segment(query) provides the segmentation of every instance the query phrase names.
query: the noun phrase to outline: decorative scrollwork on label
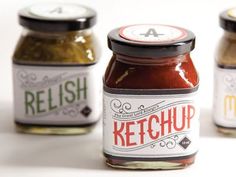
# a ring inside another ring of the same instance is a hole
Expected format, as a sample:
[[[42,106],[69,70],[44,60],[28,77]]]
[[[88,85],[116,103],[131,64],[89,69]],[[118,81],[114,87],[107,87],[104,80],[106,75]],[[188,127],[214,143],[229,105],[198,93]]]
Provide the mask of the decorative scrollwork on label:
[[[224,76],[224,80],[223,80],[226,87],[227,91],[231,92],[235,92],[236,90],[236,78],[235,78],[232,76],[228,74]]]
[[[128,113],[131,109],[132,108],[131,104],[127,102],[123,103],[118,99],[113,99],[110,104],[111,109],[115,112],[118,113]]]
[[[21,81],[24,86],[33,84],[37,79],[37,78],[36,74],[32,73],[28,73],[28,72],[24,70],[20,70],[17,74],[17,78]]]
[[[32,72],[28,72],[25,70],[19,70],[17,73],[17,79],[19,79],[21,83],[21,88],[24,89],[41,89],[49,87],[59,83],[63,81],[70,77],[74,77],[75,76],[70,76],[64,77],[62,76],[66,76],[66,73],[62,73],[54,76],[52,77],[48,77],[50,76],[46,75],[41,78],[37,77],[37,74],[36,74]]]
[[[175,148],[177,144],[177,139],[178,141],[179,137],[178,135],[173,135],[175,136],[169,137],[167,138],[162,140],[161,142],[160,140],[159,146],[164,148],[165,147],[169,149],[171,149]]]

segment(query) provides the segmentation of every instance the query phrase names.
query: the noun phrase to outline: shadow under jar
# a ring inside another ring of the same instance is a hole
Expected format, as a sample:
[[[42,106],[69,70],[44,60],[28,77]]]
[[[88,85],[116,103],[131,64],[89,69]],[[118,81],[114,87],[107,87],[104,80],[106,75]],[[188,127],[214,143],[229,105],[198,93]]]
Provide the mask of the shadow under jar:
[[[198,149],[199,129],[199,110],[195,100],[199,82],[198,75],[190,57],[190,53],[194,48],[195,37],[193,33],[185,29],[177,27],[162,25],[131,25],[111,31],[108,35],[108,46],[113,51],[113,55],[106,70],[104,78],[104,92],[103,139],[104,141],[103,146],[106,163],[110,166],[118,168],[137,169],[176,169],[183,168],[193,163]]]
[[[80,134],[89,132],[98,120],[101,114],[100,99],[101,99],[99,83],[100,78],[98,73],[96,64],[99,57],[98,45],[91,29],[96,23],[96,13],[92,9],[74,4],[45,4],[35,5],[22,9],[19,13],[19,22],[24,28],[15,50],[13,57],[14,94],[15,116],[15,122],[18,132],[42,134]]]

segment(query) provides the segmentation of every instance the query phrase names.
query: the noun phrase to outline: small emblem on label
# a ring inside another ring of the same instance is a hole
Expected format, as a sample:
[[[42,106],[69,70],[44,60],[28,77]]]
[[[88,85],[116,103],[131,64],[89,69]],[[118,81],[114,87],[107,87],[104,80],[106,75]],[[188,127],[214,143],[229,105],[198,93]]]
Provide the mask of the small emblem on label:
[[[179,143],[179,145],[185,149],[189,148],[188,147],[191,143],[191,141],[186,137],[184,137]]]
[[[90,114],[92,110],[87,106],[86,106],[82,109],[81,114],[82,114],[86,117],[88,117]]]

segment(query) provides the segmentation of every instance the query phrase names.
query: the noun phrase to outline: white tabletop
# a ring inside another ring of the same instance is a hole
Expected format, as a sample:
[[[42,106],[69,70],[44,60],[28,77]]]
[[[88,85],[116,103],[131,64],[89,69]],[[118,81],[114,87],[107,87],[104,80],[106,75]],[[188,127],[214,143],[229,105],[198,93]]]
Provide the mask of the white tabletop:
[[[190,29],[196,34],[197,38],[196,48],[192,54],[194,62],[199,72],[201,81],[200,85],[199,98],[201,109],[200,122],[201,120],[200,145],[199,152],[195,164],[183,170],[159,171],[141,171],[115,170],[106,166],[103,159],[102,152],[102,127],[100,122],[96,128],[91,134],[79,136],[43,136],[19,134],[14,131],[13,114],[12,78],[11,69],[11,57],[16,43],[21,31],[21,27],[17,24],[17,10],[25,5],[31,4],[34,2],[42,2],[39,0],[9,0],[0,2],[0,108],[0,177],[42,177],[55,176],[60,177],[97,176],[142,176],[146,175],[151,176],[185,177],[214,176],[235,176],[236,143],[236,139],[223,136],[217,133],[212,121],[211,115],[213,84],[213,70],[214,52],[216,44],[222,32],[218,25],[218,16],[219,12],[227,8],[236,6],[235,0],[215,0],[217,1],[193,0],[121,0],[117,1],[103,0],[81,0],[77,2],[93,7],[98,13],[98,22],[95,31],[100,40],[103,54],[101,60],[101,73],[103,73],[106,65],[110,58],[111,53],[107,47],[106,40],[106,34],[112,29],[122,25],[142,23],[153,23],[168,24],[180,26]]]

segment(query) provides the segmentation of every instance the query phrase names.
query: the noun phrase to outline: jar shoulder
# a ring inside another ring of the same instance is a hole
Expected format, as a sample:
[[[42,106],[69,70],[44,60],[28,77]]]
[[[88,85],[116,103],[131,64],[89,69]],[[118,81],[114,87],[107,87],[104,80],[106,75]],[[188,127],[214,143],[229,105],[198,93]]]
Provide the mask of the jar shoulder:
[[[99,56],[99,46],[98,42],[96,38],[93,34],[87,35],[79,35],[76,33],[69,33],[71,34],[54,37],[26,34],[21,36],[17,44],[13,57],[13,62],[32,63],[43,63],[47,64],[54,63],[58,64],[62,63],[69,64],[87,64],[94,63],[98,60]]]
[[[230,38],[226,36],[223,36],[220,40],[216,49],[216,53],[215,58],[216,62],[220,65],[236,65],[236,38]]]
[[[197,86],[199,82],[198,75],[194,66],[192,62],[191,58],[189,58],[185,61],[177,64],[167,65],[139,65],[124,63],[119,61],[113,56],[107,68],[104,78],[104,82],[107,87],[116,88],[139,89],[165,89],[188,88],[193,88]]]

